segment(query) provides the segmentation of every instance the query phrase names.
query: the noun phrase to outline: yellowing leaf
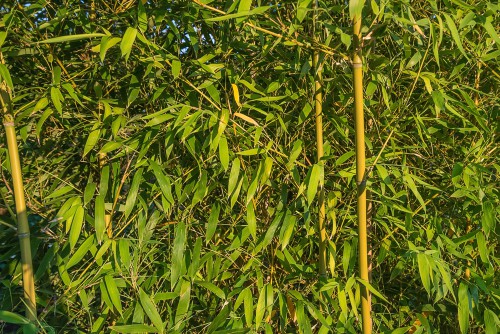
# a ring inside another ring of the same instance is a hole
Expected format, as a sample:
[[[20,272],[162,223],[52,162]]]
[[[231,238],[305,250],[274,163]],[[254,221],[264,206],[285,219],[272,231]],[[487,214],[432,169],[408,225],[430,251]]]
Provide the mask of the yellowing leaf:
[[[259,124],[252,118],[246,115],[239,113],[234,113],[234,116],[238,117],[256,126],[259,126]]]
[[[236,84],[232,84],[233,92],[233,94],[235,101],[238,106],[241,106],[239,94],[239,90]]]

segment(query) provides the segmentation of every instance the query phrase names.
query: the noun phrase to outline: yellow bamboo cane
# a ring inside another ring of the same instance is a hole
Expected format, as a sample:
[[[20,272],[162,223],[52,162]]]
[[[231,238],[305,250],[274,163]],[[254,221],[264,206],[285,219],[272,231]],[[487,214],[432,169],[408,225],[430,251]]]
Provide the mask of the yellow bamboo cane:
[[[34,280],[30,241],[30,231],[27,216],[21,168],[19,156],[13,116],[11,111],[10,92],[4,81],[0,85],[0,102],[2,107],[4,119],[4,126],[6,135],[12,175],[18,225],[17,229],[21,252],[22,270],[24,296],[26,304],[26,315],[29,320],[36,321],[36,308]]]
[[[321,160],[324,155],[323,134],[322,111],[323,104],[322,103],[322,68],[319,62],[319,52],[315,49],[313,56],[313,66],[315,82],[315,88],[314,92],[315,98],[315,123],[317,152],[317,164],[323,167],[323,161]],[[319,212],[318,222],[319,244],[319,271],[320,277],[326,277],[327,273],[326,262],[326,239],[325,216],[324,189],[324,177],[320,179],[319,190],[318,204]],[[313,34],[315,34],[316,19],[318,2],[315,1],[314,6],[313,29]],[[312,36],[315,41],[317,36]]]
[[[353,16],[353,46],[354,48],[352,61],[353,71],[355,126],[356,150],[356,170],[357,192],[357,212],[358,224],[359,246],[359,264],[360,278],[367,282],[369,281],[368,258],[367,225],[367,209],[366,184],[365,146],[363,98],[362,50],[361,39],[362,41],[361,28],[362,21],[361,13]],[[362,322],[363,334],[370,334],[372,330],[371,327],[371,311],[369,291],[367,287],[362,285],[361,290]]]

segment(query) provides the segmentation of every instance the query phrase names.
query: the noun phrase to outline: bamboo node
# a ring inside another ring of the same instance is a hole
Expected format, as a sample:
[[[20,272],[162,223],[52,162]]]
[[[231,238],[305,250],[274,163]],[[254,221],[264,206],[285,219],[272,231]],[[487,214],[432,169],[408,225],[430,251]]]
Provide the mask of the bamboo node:
[[[367,183],[366,179],[361,180],[363,181],[356,181],[357,185],[363,187],[367,186],[366,185],[366,181]]]
[[[354,68],[361,68],[363,66],[362,63],[353,63],[352,66]]]
[[[18,233],[18,237],[19,239],[28,238],[30,237],[30,233],[28,232],[24,232],[26,233]]]
[[[5,122],[2,124],[6,127],[13,127],[15,126],[14,122]]]

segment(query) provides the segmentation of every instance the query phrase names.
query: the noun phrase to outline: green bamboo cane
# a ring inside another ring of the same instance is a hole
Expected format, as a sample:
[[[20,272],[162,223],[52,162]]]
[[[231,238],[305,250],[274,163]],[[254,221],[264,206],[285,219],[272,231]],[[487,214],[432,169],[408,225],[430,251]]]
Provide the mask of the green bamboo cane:
[[[323,168],[323,161],[321,160],[324,155],[322,112],[323,107],[322,86],[322,67],[319,61],[319,52],[315,49],[313,56],[313,66],[315,82],[315,88],[314,92],[315,100],[315,126],[316,134],[317,156],[317,163]],[[326,239],[325,216],[324,189],[324,177],[320,179],[318,203],[319,213],[318,222],[319,244],[319,271],[320,277],[326,277],[327,273],[326,258]],[[313,29],[313,39],[316,40],[315,32],[317,11],[318,4],[316,0],[314,4]]]
[[[37,317],[36,312],[36,308],[34,280],[30,241],[30,231],[27,216],[21,168],[13,116],[12,117],[11,106],[10,92],[4,81],[0,85],[0,102],[3,110],[4,124],[6,135],[12,175],[18,225],[17,229],[21,252],[22,270],[24,296],[26,304],[26,315],[29,320],[35,321]]]
[[[369,281],[368,258],[367,223],[367,210],[366,177],[364,118],[363,103],[363,84],[362,61],[361,28],[362,20],[361,11],[353,16],[353,46],[354,48],[352,61],[353,73],[355,121],[356,153],[356,170],[357,192],[357,211],[359,242],[359,264],[360,278],[367,282]],[[372,329],[370,298],[368,287],[362,285],[361,290],[362,322],[363,334],[370,334]]]

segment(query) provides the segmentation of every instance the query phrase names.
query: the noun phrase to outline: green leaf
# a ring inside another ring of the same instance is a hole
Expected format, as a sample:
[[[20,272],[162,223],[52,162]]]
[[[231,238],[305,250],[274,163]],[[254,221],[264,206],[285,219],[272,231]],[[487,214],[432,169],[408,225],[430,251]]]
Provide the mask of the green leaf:
[[[259,330],[261,322],[262,322],[266,309],[266,305],[267,297],[266,292],[267,294],[267,285],[263,286],[260,292],[256,308],[255,319],[255,327],[257,331]]]
[[[175,235],[172,254],[171,279],[171,285],[172,291],[179,278],[180,278],[184,263],[184,254],[186,238],[186,227],[184,222],[180,221],[177,225],[175,231]]]
[[[25,324],[29,324],[30,322],[28,319],[20,315],[8,311],[0,310],[0,320],[5,322],[7,323],[23,325]]]
[[[251,10],[252,0],[240,0],[239,2],[238,11],[236,12],[241,13],[245,13]],[[244,19],[245,18],[240,18],[236,20],[236,23],[239,23],[243,21]]]
[[[253,320],[253,316],[254,312],[253,308],[253,297],[249,287],[242,291],[243,297],[245,320],[245,321],[248,327],[251,327]]]
[[[419,202],[424,211],[426,210],[426,207],[425,202],[419,192],[414,182],[413,178],[411,174],[405,173],[403,177],[404,180],[406,184],[410,189],[413,193]]]
[[[136,37],[137,35],[137,29],[130,27],[128,27],[124,34],[122,39],[121,42],[120,47],[122,54],[125,58],[127,61],[129,57]]]
[[[172,68],[171,68],[174,79],[177,79],[179,77],[181,70],[181,62],[177,60],[172,60]]]
[[[268,9],[272,7],[269,6],[261,6],[249,11],[244,11],[237,13],[220,16],[206,19],[205,21],[209,22],[213,22],[224,21],[236,18],[248,17],[249,16],[261,14],[268,10]]]
[[[255,214],[254,209],[254,205],[252,201],[250,201],[247,206],[246,215],[246,219],[250,233],[254,239],[255,240],[257,240],[257,223]]]
[[[106,227],[105,216],[105,199],[104,195],[99,195],[96,197],[95,204],[95,228],[97,240],[99,244],[101,243],[104,237]]]
[[[8,69],[4,64],[0,64],[0,79],[3,78],[7,85],[11,90],[14,90],[14,86]],[[1,83],[1,79],[0,81]]]
[[[195,281],[196,284],[204,288],[205,288],[216,295],[218,297],[221,299],[226,299],[226,297],[224,291],[222,290],[214,284],[210,282],[200,281]]]
[[[429,295],[430,295],[431,285],[431,280],[430,282],[431,274],[431,270],[429,262],[426,254],[424,253],[418,253],[417,255],[417,259],[419,272],[422,282],[423,285]]]
[[[470,304],[468,289],[467,285],[461,281],[459,288],[458,295],[458,316],[460,331],[464,334],[468,333],[469,325],[469,302]]]
[[[313,200],[316,195],[318,190],[318,186],[323,177],[323,166],[321,165],[315,164],[312,169],[307,187],[307,199],[308,205],[311,205]]]
[[[233,161],[230,173],[228,185],[228,197],[230,197],[233,193],[236,188],[238,181],[239,174],[240,170],[240,162],[239,158],[236,157]]]
[[[497,334],[500,326],[499,327],[500,322],[497,315],[492,311],[488,309],[485,309],[484,313],[485,333],[486,334]]]
[[[297,218],[293,215],[288,215],[288,213],[285,217],[284,222],[280,231],[280,239],[281,249],[283,250],[286,248],[293,233]]]
[[[79,263],[94,244],[95,240],[95,238],[92,234],[91,236],[87,238],[69,260],[65,267],[66,270]]]
[[[487,237],[489,235],[490,231],[495,231],[496,222],[495,213],[495,207],[491,201],[485,201],[483,202],[482,211],[482,215],[481,217],[482,227]]]
[[[490,36],[495,42],[497,44],[497,48],[500,48],[500,38],[496,30],[488,19],[486,19],[486,20],[483,24],[483,26]],[[497,28],[498,30],[498,25]]]
[[[206,244],[208,244],[213,237],[216,231],[217,226],[219,218],[220,208],[220,204],[218,203],[214,203],[211,208],[211,212],[209,217],[206,232]]]
[[[62,113],[62,102],[60,102],[64,99],[59,88],[55,87],[51,87],[50,94],[51,92],[51,99],[56,109],[59,113]]]
[[[306,16],[308,11],[308,7],[309,7],[312,1],[313,0],[300,0],[298,4],[296,17],[299,22],[302,22]]]
[[[453,20],[448,14],[444,13],[442,14],[445,16],[446,22],[450,30],[450,32],[457,46],[457,47],[467,59],[467,55],[463,47],[457,28]]]
[[[142,176],[143,170],[143,168],[139,168],[135,173],[128,193],[125,205],[124,216],[125,221],[130,215],[134,208],[136,201],[139,188],[140,185],[143,180]]]
[[[358,279],[356,280],[364,286],[367,287],[370,292],[374,295],[383,300],[384,302],[389,303],[389,301],[378,291],[367,281],[360,278],[356,278]]]
[[[83,157],[84,156],[86,155],[94,148],[98,141],[100,136],[100,129],[96,129],[92,131],[89,136],[84,147]]]
[[[101,63],[102,62],[104,62],[106,55],[107,51],[112,47],[120,42],[122,39],[118,37],[112,37],[106,36],[101,39],[100,50],[99,49]]]
[[[108,294],[111,300],[113,305],[120,314],[124,313],[123,312],[120,297],[120,293],[117,287],[114,279],[111,275],[107,275],[106,277],[105,275],[105,283]]]
[[[201,174],[200,180],[197,183],[196,191],[195,192],[192,199],[192,206],[194,206],[200,202],[206,195],[208,191],[207,184],[207,171],[203,170]]]
[[[76,210],[72,220],[69,238],[70,248],[73,249],[77,242],[79,238],[82,228],[84,220],[84,209],[82,206],[78,206]]]
[[[174,200],[171,191],[171,186],[170,179],[166,176],[163,174],[162,170],[158,164],[154,161],[150,159],[149,163],[152,169],[158,183],[163,194],[167,200],[171,205],[174,204]]]
[[[478,246],[480,257],[483,263],[489,263],[488,254],[488,250],[484,233],[481,231],[480,231],[476,234],[476,238]]]
[[[178,303],[175,315],[175,329],[177,330],[185,325],[184,320],[188,313],[190,301],[191,283],[186,280],[182,280],[180,291],[179,303]]]
[[[145,293],[141,287],[139,287],[139,297],[141,305],[144,311],[153,324],[154,326],[158,331],[158,332],[163,333],[163,329],[164,325],[155,305],[150,297]]]
[[[119,333],[158,333],[158,330],[154,327],[141,324],[134,324],[130,325],[125,325],[111,326],[108,328]]]
[[[223,134],[220,138],[218,147],[219,151],[219,158],[223,167],[226,172],[229,166],[229,151],[226,137]]]
[[[91,33],[89,34],[83,34],[71,35],[63,36],[52,38],[37,42],[38,43],[44,44],[59,43],[87,39],[106,36],[105,34],[99,33]]]

